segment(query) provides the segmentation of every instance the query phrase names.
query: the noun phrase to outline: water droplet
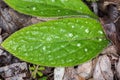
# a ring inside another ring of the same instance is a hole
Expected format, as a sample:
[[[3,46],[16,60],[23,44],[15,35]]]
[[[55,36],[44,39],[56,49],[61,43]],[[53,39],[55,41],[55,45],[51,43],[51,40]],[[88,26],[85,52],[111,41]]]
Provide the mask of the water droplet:
[[[61,48],[64,48],[66,46],[62,45],[61,44]]]
[[[65,32],[65,30],[64,29],[60,29],[60,32]]]
[[[68,34],[69,37],[73,37],[73,34],[71,33]]]
[[[99,41],[102,41],[101,37],[100,39],[99,37]]]
[[[89,49],[85,48],[84,51],[87,52],[88,50]]]
[[[33,60],[32,56],[31,58],[28,59]]]
[[[85,29],[85,32],[88,33],[89,33],[89,29]]]
[[[103,31],[99,30],[98,33],[103,34]]]
[[[47,41],[51,41],[51,37],[47,37],[46,41],[47,39]]]
[[[85,27],[83,26],[82,24],[81,28]]]
[[[74,60],[70,59],[66,62],[72,62]]]
[[[76,20],[77,23],[80,21]]]
[[[63,3],[66,1],[67,2],[69,0],[61,0],[62,4]]]
[[[58,39],[60,37],[58,36],[54,36],[54,38]]]
[[[60,12],[60,10],[57,10],[57,12]]]
[[[36,7],[34,7],[31,9],[35,11],[36,9]]]
[[[55,0],[50,0],[53,2],[55,2]]]
[[[43,46],[42,50],[43,48],[43,51],[46,51],[46,46]]]
[[[74,24],[73,26],[72,24],[72,28],[75,28]]]
[[[39,32],[35,31],[34,31],[30,33],[32,33],[32,35],[39,35]]]
[[[87,24],[89,22],[86,21],[85,23]]]
[[[23,55],[28,56],[28,54],[26,53]]]
[[[77,46],[80,47],[81,45],[82,44],[78,43]]]
[[[82,10],[82,7],[80,7],[80,10]]]

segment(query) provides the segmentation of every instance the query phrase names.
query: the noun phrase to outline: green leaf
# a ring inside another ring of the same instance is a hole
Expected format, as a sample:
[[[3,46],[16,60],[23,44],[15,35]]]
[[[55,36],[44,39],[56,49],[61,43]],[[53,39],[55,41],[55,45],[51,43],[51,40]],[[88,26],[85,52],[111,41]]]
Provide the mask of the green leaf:
[[[40,70],[45,70],[45,67],[41,67],[41,66],[37,69]]]
[[[84,17],[86,16],[90,16],[96,18],[97,16],[91,12],[87,6],[80,0],[73,0],[75,1],[71,0],[4,0],[9,6],[22,13],[35,16],[46,17],[59,17],[72,16],[77,15],[75,16],[80,15],[78,16],[83,15]]]
[[[47,80],[47,77],[43,77],[39,79],[37,80]]]
[[[51,66],[55,67],[60,66],[72,66],[80,64],[89,60],[98,55],[98,54],[108,43],[108,42],[104,36],[103,32],[102,31],[101,24],[97,21],[95,19],[89,18],[65,18],[67,19],[63,19],[52,21],[44,22],[29,26],[30,27],[26,27],[18,31],[13,34],[2,43],[2,45],[4,48],[15,56],[25,61],[35,64],[37,64],[45,66]]]
[[[43,73],[38,71],[37,73],[40,77],[43,76]]]

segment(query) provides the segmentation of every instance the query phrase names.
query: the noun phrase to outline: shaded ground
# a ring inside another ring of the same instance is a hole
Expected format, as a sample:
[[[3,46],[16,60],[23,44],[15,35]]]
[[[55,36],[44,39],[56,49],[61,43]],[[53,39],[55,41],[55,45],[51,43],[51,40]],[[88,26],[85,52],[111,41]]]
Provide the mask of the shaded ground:
[[[120,80],[120,67],[119,69],[120,63],[120,58],[119,53],[120,49],[119,44],[119,27],[120,29],[119,22],[119,9],[120,11],[119,4],[120,0],[102,0],[96,3],[94,2],[89,2],[85,0],[84,1],[90,8],[95,13],[100,17],[100,20],[106,33],[106,35],[112,42],[98,57],[82,65],[80,65],[73,67],[66,68],[64,75],[63,80]],[[47,80],[53,80],[53,74],[54,68],[44,67],[46,69],[42,69],[38,71],[39,66],[24,62],[20,60],[13,56],[9,53],[0,47],[0,79],[3,80]],[[48,21],[48,19],[43,19],[35,17],[33,17],[21,14],[8,7],[3,1],[0,1],[0,43],[14,32],[26,26],[39,22]],[[42,72],[42,74],[36,75],[35,77],[35,74],[38,72]],[[34,74],[34,76],[33,77],[32,74],[33,72]],[[33,69],[28,69],[30,68],[35,68]]]

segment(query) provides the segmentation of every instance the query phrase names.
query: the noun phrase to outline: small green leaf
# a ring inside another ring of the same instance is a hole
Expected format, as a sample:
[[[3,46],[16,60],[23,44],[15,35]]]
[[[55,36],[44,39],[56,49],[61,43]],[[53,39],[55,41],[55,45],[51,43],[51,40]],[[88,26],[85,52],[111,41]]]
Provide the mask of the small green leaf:
[[[39,79],[37,80],[48,80],[47,77],[43,77]]]
[[[104,36],[104,34],[102,31],[101,24],[97,21],[95,19],[89,18],[65,18],[67,19],[63,19],[52,21],[51,21],[40,23],[26,27],[18,31],[13,34],[2,43],[2,46],[11,53],[15,56],[25,61],[30,62],[34,64],[37,64],[45,66],[54,66],[52,67],[59,66],[72,66],[80,64],[89,60],[96,56],[108,43],[108,42]]]
[[[45,70],[45,67],[41,67],[41,66],[37,69],[40,70]]]
[[[38,71],[37,73],[40,77],[43,76],[43,73]]]
[[[71,16],[77,15],[81,16],[79,15],[90,16],[96,18],[97,16],[91,12],[87,6],[80,0],[73,0],[75,1],[71,0],[4,0],[9,6],[22,13],[24,13],[30,15],[44,17],[56,17]]]

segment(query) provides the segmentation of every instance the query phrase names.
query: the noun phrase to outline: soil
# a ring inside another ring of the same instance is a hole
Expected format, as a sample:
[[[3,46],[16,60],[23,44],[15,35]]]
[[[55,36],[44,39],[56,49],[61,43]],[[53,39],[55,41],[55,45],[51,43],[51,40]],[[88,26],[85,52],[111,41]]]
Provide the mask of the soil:
[[[120,7],[119,5],[120,1],[118,0],[102,0],[94,2],[93,2],[89,0],[83,0],[93,12],[97,15],[98,15],[100,21],[103,26],[103,28],[107,38],[110,40],[110,44],[101,52],[99,56],[90,61],[78,66],[70,67],[65,68],[65,72],[63,78],[63,80],[120,80],[120,67],[119,69],[120,63],[120,37],[120,24],[119,26],[120,18]],[[20,60],[12,55],[1,47],[0,48],[0,80],[54,80],[54,68],[50,67],[44,67],[45,69],[38,71],[42,73],[43,74],[39,75],[37,74],[38,70],[38,68],[43,67],[43,66],[31,64]],[[29,16],[27,15],[21,14],[17,12],[12,9],[1,0],[0,3],[0,43],[8,37],[13,33],[20,29],[29,25],[34,24],[38,22],[42,22],[47,21],[52,19],[44,19],[36,17]],[[29,69],[31,68],[35,68],[33,70]],[[35,74],[33,77],[33,73]]]

